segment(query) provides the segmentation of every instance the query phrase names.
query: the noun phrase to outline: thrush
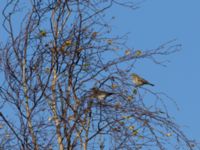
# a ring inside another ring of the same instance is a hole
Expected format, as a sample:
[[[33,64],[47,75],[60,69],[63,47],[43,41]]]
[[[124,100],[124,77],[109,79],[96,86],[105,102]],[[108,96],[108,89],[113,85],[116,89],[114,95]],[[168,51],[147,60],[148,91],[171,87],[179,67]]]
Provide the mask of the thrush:
[[[113,93],[100,90],[99,89],[94,87],[95,88],[92,88],[91,92],[92,90],[91,98],[97,98],[99,100],[103,100],[107,98],[109,96],[115,94]]]
[[[155,85],[146,80],[136,74],[133,73],[132,75],[132,79],[134,83],[137,87],[142,86],[146,84],[153,86]]]

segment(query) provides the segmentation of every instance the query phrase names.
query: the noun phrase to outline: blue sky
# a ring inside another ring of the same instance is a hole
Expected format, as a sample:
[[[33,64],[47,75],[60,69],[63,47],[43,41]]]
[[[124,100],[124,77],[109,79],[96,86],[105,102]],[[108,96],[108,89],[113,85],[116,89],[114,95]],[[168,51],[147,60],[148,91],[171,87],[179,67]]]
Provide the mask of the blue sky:
[[[199,86],[200,84],[200,73],[199,69],[200,63],[200,18],[200,8],[199,10],[200,0],[189,0],[191,1],[183,0],[149,0],[141,4],[139,9],[133,11],[121,8],[114,8],[111,12],[117,17],[113,23],[115,32],[123,33],[130,32],[129,45],[136,48],[147,49],[155,48],[166,41],[176,38],[178,43],[182,43],[182,50],[179,52],[171,55],[166,58],[171,62],[167,63],[167,67],[163,67],[146,62],[142,62],[137,67],[138,72],[150,80],[156,85],[155,90],[165,92],[176,101],[180,109],[178,112],[174,106],[169,104],[171,114],[182,127],[183,129],[189,137],[194,138],[198,141],[200,141],[200,132],[199,128],[200,124],[200,119],[197,117],[200,112],[199,106],[200,106],[199,94],[200,90]]]

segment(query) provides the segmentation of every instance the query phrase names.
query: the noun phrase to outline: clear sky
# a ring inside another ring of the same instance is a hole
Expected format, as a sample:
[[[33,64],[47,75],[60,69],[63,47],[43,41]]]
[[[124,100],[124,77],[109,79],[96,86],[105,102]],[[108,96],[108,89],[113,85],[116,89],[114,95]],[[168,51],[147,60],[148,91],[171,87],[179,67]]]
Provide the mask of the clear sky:
[[[199,97],[200,91],[200,50],[200,0],[152,0],[148,0],[141,4],[139,9],[132,11],[120,8],[114,8],[112,11],[116,17],[116,18],[113,24],[116,31],[123,33],[130,32],[129,44],[135,48],[148,49],[152,49],[169,40],[176,38],[178,42],[182,44],[182,49],[180,52],[171,55],[166,58],[171,62],[167,63],[167,67],[163,67],[149,63],[149,61],[139,64],[137,67],[138,72],[150,80],[156,85],[155,90],[165,92],[176,101],[180,109],[178,112],[175,107],[170,108],[171,113],[171,114],[182,127],[183,129],[189,137],[194,138],[198,141],[200,141],[200,117],[199,119],[200,111],[200,101]]]

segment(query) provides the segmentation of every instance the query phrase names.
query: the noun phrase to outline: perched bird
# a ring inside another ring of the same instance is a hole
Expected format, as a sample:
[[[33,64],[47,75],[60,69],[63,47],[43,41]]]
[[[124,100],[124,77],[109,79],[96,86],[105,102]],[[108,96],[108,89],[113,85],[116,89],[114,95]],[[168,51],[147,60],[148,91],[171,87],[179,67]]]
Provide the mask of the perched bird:
[[[92,90],[91,98],[97,98],[99,100],[103,100],[107,98],[109,96],[115,94],[113,93],[100,90],[99,89],[94,87],[95,88],[92,88],[91,92]]]
[[[147,84],[153,86],[155,85],[151,83],[141,77],[136,74],[133,73],[132,75],[132,79],[134,83],[137,87]]]

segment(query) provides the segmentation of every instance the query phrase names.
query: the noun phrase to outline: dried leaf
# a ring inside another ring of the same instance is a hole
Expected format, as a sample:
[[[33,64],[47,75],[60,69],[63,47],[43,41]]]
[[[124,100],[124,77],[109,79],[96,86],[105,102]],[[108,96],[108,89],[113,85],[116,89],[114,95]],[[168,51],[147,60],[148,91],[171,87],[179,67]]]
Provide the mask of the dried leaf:
[[[114,42],[110,39],[106,41],[108,42],[107,43],[110,45]]]
[[[125,53],[125,55],[130,55],[131,51],[130,50],[126,50]]]
[[[112,84],[112,89],[118,88],[117,87],[117,85],[116,84]]]
[[[138,133],[137,129],[136,131],[135,129],[132,133],[133,136],[136,136]]]
[[[173,135],[171,133],[167,133],[165,134],[167,137],[171,137]]]
[[[138,50],[135,52],[135,56],[141,56],[142,55],[142,51],[141,50]]]
[[[65,46],[70,46],[72,44],[72,40],[68,39],[70,40],[66,40],[65,42]]]
[[[129,126],[128,129],[130,130],[134,130],[135,126]]]
[[[132,101],[133,100],[133,96],[128,96],[127,99],[128,101]]]
[[[92,35],[93,40],[95,37],[96,39],[96,37],[98,33],[99,32],[93,32]]]
[[[41,37],[45,37],[46,35],[46,31],[44,30],[40,30],[39,34]]]

